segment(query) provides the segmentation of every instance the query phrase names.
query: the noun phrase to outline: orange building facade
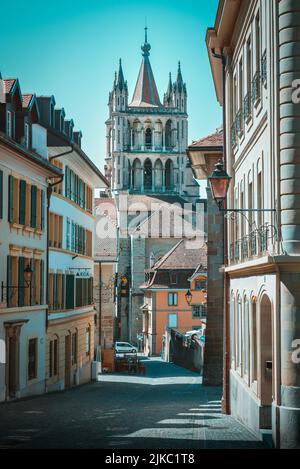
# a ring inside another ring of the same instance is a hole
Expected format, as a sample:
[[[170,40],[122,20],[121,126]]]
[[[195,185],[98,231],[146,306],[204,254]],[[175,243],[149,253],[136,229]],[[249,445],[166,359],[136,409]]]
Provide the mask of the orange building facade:
[[[163,259],[153,266],[148,273],[148,281],[140,287],[144,290],[143,321],[144,349],[145,355],[158,355],[162,353],[165,330],[172,329],[184,334],[188,331],[202,328],[204,331],[206,322],[206,283],[207,279],[205,257],[206,259],[206,251],[205,247],[197,253],[193,250],[188,250],[187,254],[182,252],[186,249],[184,241],[180,241]]]

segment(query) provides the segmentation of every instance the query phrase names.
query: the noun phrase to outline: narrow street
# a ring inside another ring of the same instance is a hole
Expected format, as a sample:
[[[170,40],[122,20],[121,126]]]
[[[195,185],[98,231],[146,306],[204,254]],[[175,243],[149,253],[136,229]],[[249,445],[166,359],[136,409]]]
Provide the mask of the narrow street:
[[[101,381],[75,388],[65,392],[45,395],[39,397],[0,405],[0,448],[97,448],[120,449],[129,448],[162,449],[247,448],[265,448],[264,444],[260,442],[243,426],[230,417],[220,414],[221,389],[217,388],[205,388],[201,386],[200,379],[197,374],[171,364],[165,363],[158,359],[145,359],[147,372],[145,376],[113,375],[101,375]]]

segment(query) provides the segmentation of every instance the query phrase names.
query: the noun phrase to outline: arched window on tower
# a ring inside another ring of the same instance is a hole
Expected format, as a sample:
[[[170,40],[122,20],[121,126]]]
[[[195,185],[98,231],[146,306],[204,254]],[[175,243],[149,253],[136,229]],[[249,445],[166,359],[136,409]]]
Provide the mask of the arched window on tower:
[[[152,132],[151,128],[147,128],[145,132],[145,145],[146,149],[151,149],[152,147]]]
[[[144,168],[144,189],[148,191],[151,190],[152,190],[152,164],[149,158],[145,161]]]
[[[166,164],[165,168],[165,172],[166,190],[169,191],[170,191],[174,189],[174,166],[172,160],[169,159]]]
[[[169,120],[166,122],[165,129],[165,143],[166,149],[171,149],[172,147],[172,122],[173,121]]]

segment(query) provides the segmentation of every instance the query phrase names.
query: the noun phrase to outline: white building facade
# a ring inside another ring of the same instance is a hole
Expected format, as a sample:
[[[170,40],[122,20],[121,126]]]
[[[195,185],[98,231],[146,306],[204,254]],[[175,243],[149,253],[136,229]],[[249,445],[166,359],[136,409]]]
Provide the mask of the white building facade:
[[[39,124],[39,112],[35,95],[21,95],[18,79],[6,80],[0,78],[1,99],[0,104],[1,125],[0,144],[0,278],[1,283],[0,300],[0,339],[1,345],[0,368],[0,402],[38,394],[45,392],[45,360],[47,304],[46,297],[47,242],[47,213],[46,202],[50,179],[61,178],[61,171],[47,160],[46,130]]]
[[[275,447],[300,448],[300,372],[297,351],[300,335],[300,297],[299,293],[300,267],[299,202],[298,187],[299,107],[292,100],[300,47],[298,31],[300,26],[298,15],[300,2],[289,0],[253,0],[246,2],[220,0],[215,27],[208,30],[207,42],[218,100],[226,109],[226,171],[233,177],[226,206],[247,211],[227,219],[228,263],[225,269],[228,289],[226,317],[228,349],[224,351],[230,358],[225,368],[225,383],[229,380],[229,401],[232,414],[245,423],[259,436],[271,430]],[[223,54],[224,70],[220,58],[214,54]],[[225,79],[224,89],[222,85],[222,75]]]

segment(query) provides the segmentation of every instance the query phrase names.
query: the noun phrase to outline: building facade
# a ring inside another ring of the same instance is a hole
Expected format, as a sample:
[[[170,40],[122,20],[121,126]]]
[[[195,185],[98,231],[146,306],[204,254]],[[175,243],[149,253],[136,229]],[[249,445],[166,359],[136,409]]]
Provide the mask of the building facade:
[[[81,132],[73,132],[73,120],[66,120],[64,109],[55,109],[55,100],[53,96],[42,96],[37,98],[41,112],[41,122],[47,134],[47,147],[49,158],[63,173],[63,178],[53,185],[49,208],[49,234],[48,305],[46,351],[46,377],[47,391],[56,391],[89,381],[91,377],[91,364],[94,359],[95,337],[95,329],[98,319],[95,307],[93,286],[94,268],[94,188],[107,188],[106,179],[81,148]]]
[[[228,207],[249,211],[229,218],[227,232],[229,261],[225,269],[228,298],[225,319],[227,326],[226,354],[230,357],[225,368],[225,386],[229,379],[229,395],[231,412],[259,435],[272,430],[274,445],[281,448],[300,448],[300,373],[297,346],[300,335],[300,307],[299,286],[300,258],[298,174],[299,152],[299,106],[294,96],[299,58],[299,2],[292,0],[254,0],[247,2],[221,0],[219,5],[215,26],[207,31],[207,44],[218,100],[225,108],[226,147],[225,156],[227,171],[232,177],[227,203]],[[223,62],[219,57],[215,53],[223,55]]]
[[[205,329],[206,319],[207,252],[205,244],[196,249],[188,249],[185,240],[180,240],[175,246],[147,271],[147,280],[141,287],[144,292],[143,317],[144,354],[149,355],[160,355],[164,347],[163,342],[166,330],[173,329],[183,334],[196,329]],[[191,298],[187,300],[187,293],[191,293]]]
[[[47,302],[46,296],[47,260],[47,236],[48,226],[46,201],[50,180],[60,180],[62,172],[47,159],[47,135],[45,129],[41,126],[39,108],[34,94],[22,95],[18,79],[4,79],[0,78],[0,260],[1,295],[0,304],[0,337],[2,354],[0,362],[0,401],[9,400],[44,393],[46,388],[45,373]]]

